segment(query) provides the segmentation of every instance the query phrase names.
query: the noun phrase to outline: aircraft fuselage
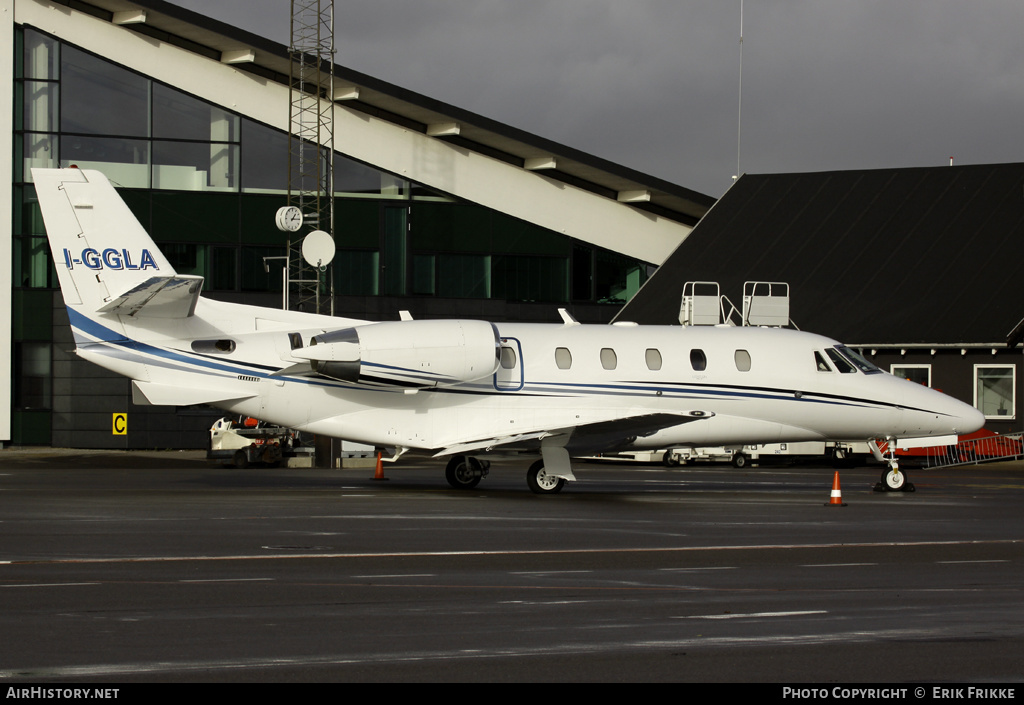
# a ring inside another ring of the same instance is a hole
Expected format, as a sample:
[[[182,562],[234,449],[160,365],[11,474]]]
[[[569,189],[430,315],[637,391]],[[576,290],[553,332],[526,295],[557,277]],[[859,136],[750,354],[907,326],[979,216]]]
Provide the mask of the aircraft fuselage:
[[[876,370],[861,371],[851,364],[839,371],[837,342],[821,336],[784,329],[714,326],[705,327],[494,323],[496,368],[475,380],[448,385],[406,386],[384,382],[362,383],[330,379],[307,370],[286,372],[307,361],[299,357],[313,336],[340,329],[381,325],[200,300],[195,317],[174,321],[163,335],[151,319],[141,328],[125,317],[111,316],[78,333],[81,355],[141,382],[181,390],[183,402],[198,386],[216,406],[290,427],[374,445],[439,450],[475,439],[498,439],[545,430],[568,429],[644,413],[698,413],[702,416],[612,443],[619,448],[662,448],[683,445],[716,445],[954,435],[977,424],[978,411],[944,395]],[[430,360],[431,349],[407,343],[408,360]],[[400,335],[405,322],[390,322]]]

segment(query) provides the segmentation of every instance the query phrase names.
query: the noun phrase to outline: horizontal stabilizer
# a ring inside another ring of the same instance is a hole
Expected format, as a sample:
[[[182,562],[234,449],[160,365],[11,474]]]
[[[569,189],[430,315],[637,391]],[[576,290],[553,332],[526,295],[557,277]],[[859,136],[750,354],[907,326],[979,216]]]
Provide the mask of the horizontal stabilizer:
[[[204,278],[200,276],[174,274],[173,276],[154,276],[126,291],[101,307],[98,312],[141,317],[166,318],[183,318],[192,316],[202,289]]]
[[[133,403],[142,406],[150,405],[161,406],[184,406],[242,400],[254,397],[256,394],[246,393],[239,390],[228,391],[224,390],[193,388],[136,381],[133,384]]]

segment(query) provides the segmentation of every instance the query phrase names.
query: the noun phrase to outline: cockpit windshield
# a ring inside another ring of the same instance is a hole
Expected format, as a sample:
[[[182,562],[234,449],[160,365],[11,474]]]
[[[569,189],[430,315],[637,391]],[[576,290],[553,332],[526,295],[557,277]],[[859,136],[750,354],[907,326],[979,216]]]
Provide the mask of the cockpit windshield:
[[[835,345],[835,349],[839,351],[842,355],[846,359],[865,374],[871,374],[882,373],[882,370],[853,350],[843,345]]]
[[[857,368],[847,359],[840,354],[836,349],[829,348],[825,350],[826,353],[833,363],[838,371],[845,374],[854,374],[857,372]]]

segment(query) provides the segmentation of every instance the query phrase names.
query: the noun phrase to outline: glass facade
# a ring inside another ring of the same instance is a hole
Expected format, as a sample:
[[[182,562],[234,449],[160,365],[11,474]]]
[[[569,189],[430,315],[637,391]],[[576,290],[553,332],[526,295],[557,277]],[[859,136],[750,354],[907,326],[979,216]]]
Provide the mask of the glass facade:
[[[287,191],[288,137],[285,133],[156,81],[30,28],[16,30],[14,205],[14,288],[36,290],[56,288],[56,279],[31,181],[31,168],[76,166],[103,171],[179,272],[205,276],[205,292],[282,292],[281,261],[264,266],[264,257],[284,257],[288,238],[274,226],[274,215]],[[622,304],[646,279],[649,265],[445,194],[335,153],[335,233],[338,249],[332,268],[336,296],[474,299],[507,302]],[[22,367],[34,381],[21,387],[17,403],[22,410],[46,408],[48,367],[41,361],[52,334],[38,340],[16,339]]]
[[[284,255],[285,238],[273,225],[273,215],[287,189],[287,134],[157,82],[33,30],[22,31],[18,141],[22,148],[13,175],[21,209],[16,257],[22,286],[53,286],[31,185],[30,168],[74,165],[102,170],[118,187],[135,191],[126,200],[162,247],[172,249],[183,271],[207,276],[206,291],[274,291],[280,285],[276,276],[239,275],[255,257]],[[573,301],[622,304],[646,278],[647,264],[572,239],[492,210],[458,200],[336,153],[334,159],[336,203],[335,228],[339,251],[334,277],[338,295],[429,296],[562,303]]]

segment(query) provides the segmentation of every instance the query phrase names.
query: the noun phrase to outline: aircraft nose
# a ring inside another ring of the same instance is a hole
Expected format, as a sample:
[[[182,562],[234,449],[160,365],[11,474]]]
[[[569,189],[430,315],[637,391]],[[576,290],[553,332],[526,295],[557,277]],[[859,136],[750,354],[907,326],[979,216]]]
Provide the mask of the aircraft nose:
[[[963,412],[956,430],[959,435],[965,435],[981,429],[984,425],[986,420],[984,414],[979,410],[966,404],[962,404]]]
[[[919,385],[908,385],[904,389],[906,408],[904,421],[910,427],[917,426],[917,432],[921,435],[965,435],[981,429],[985,422],[985,417],[979,410],[972,406],[938,391]],[[911,427],[907,432],[914,432]]]
[[[985,418],[982,412],[970,405],[939,392],[932,392],[940,397],[939,402],[934,408],[937,412],[936,417],[936,424],[947,433],[953,433],[959,435],[965,435],[981,429],[985,423]]]

